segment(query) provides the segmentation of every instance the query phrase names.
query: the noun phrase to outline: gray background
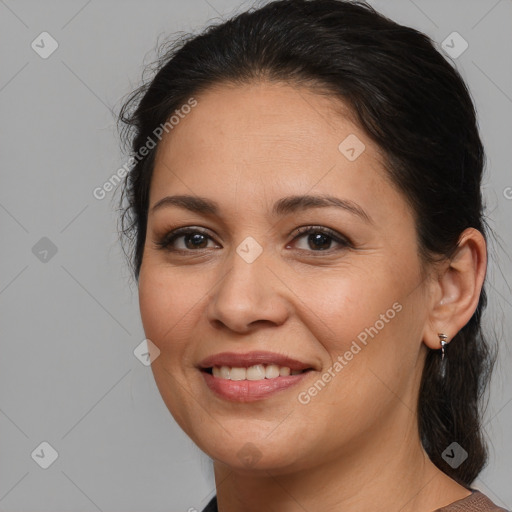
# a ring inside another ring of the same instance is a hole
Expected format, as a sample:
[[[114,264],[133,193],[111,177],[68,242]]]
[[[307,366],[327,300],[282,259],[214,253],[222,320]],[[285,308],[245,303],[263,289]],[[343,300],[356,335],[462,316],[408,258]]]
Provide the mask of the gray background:
[[[1,330],[0,387],[0,511],[186,511],[193,507],[200,511],[215,491],[211,463],[178,428],[159,396],[151,371],[132,354],[144,338],[138,310],[137,292],[117,242],[114,194],[97,201],[91,192],[110,178],[127,159],[121,152],[111,108],[119,108],[121,98],[139,83],[143,63],[153,61],[156,39],[177,31],[198,31],[210,20],[220,20],[251,5],[234,0],[98,1],[54,1],[0,0],[0,134],[1,173],[0,202],[1,250],[0,283]],[[500,337],[501,359],[494,378],[484,427],[491,441],[491,463],[474,485],[501,505],[512,509],[512,400],[511,351],[512,311],[510,288],[512,267],[508,253],[511,246],[512,180],[512,2],[508,0],[385,0],[371,2],[377,9],[397,21],[424,31],[438,43],[457,30],[470,46],[455,62],[472,91],[488,156],[488,173],[484,184],[491,226],[500,238],[492,244],[489,277],[490,306],[485,322]],[[42,469],[30,455],[45,440],[58,451],[58,459],[47,469]],[[30,46],[44,30],[60,44],[53,54],[44,60]],[[58,251],[50,250],[46,236]]]

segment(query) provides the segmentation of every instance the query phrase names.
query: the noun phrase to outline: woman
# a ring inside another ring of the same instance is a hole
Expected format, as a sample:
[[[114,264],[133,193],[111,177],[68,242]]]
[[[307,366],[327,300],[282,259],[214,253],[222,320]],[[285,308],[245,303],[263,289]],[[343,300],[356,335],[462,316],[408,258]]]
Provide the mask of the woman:
[[[213,460],[217,494],[204,511],[308,510],[503,511],[471,486],[487,460],[481,425],[480,398],[489,378],[493,359],[479,323],[485,304],[486,242],[480,184],[485,159],[473,105],[463,80],[423,34],[385,18],[364,3],[335,0],[284,0],[273,2],[176,43],[162,59],[154,79],[133,94],[121,112],[134,155],[123,191],[122,231],[131,242],[133,271],[138,282],[141,316],[150,349],[153,373],[163,400],[182,429]]]

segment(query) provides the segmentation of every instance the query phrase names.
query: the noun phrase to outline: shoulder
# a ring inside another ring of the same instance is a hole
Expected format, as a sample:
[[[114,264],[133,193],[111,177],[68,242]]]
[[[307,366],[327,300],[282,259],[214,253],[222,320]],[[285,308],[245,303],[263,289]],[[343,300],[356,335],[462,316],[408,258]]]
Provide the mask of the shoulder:
[[[481,492],[477,490],[469,489],[472,490],[472,494],[460,500],[456,501],[445,507],[436,510],[435,512],[510,512],[505,509],[498,506],[494,503],[485,495]]]
[[[498,506],[494,503],[484,494],[477,490],[473,490],[472,494],[445,507],[436,510],[435,512],[511,512]],[[215,495],[201,512],[218,512],[216,495]]]
[[[472,490],[472,494],[445,507],[436,510],[435,512],[511,512],[503,508],[499,507],[495,504],[485,495],[477,490]],[[201,512],[218,512],[216,496],[215,495]]]
[[[201,512],[218,512],[216,495],[214,496],[207,505]]]

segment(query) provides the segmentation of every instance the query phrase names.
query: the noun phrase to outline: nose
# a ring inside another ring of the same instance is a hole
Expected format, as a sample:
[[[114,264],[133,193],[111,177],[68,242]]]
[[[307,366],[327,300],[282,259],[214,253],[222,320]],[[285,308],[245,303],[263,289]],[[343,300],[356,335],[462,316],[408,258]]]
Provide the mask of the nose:
[[[259,325],[278,326],[284,323],[290,314],[290,305],[286,295],[287,288],[279,278],[269,261],[262,255],[251,263],[247,262],[234,251],[232,256],[223,270],[223,275],[210,296],[207,311],[209,321],[217,327],[222,327],[240,333],[249,332]]]

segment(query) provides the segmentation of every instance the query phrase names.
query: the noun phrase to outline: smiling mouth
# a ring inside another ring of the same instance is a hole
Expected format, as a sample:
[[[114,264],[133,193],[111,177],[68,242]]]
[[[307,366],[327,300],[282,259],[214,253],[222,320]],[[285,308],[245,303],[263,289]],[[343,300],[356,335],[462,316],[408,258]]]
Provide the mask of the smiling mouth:
[[[312,370],[312,368],[308,368],[301,370],[292,370],[290,367],[273,364],[258,364],[246,367],[216,366],[201,369],[202,371],[209,374],[218,379],[236,381],[249,381],[268,380],[302,374]]]

